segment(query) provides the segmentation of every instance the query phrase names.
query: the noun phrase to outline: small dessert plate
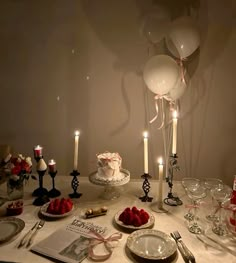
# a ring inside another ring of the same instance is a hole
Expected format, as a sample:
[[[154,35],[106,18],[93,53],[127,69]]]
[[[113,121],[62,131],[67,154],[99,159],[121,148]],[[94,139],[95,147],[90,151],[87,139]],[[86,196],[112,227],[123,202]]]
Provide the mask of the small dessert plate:
[[[74,209],[74,205],[73,205],[71,210],[69,212],[62,214],[52,214],[47,212],[47,208],[48,208],[50,202],[49,202],[45,204],[40,208],[40,213],[44,216],[51,218],[61,218],[71,215]]]
[[[22,220],[18,218],[14,217],[8,217],[10,218],[6,218],[0,219],[0,244],[2,244],[11,240],[23,230],[25,226],[25,222]]]
[[[165,233],[157,230],[149,229],[144,229],[142,230],[138,230],[134,232],[128,237],[127,242],[127,246],[130,250],[131,252],[140,257],[145,259],[154,260],[162,260],[166,259],[170,257],[175,253],[177,249],[175,241],[168,235]]]
[[[155,217],[149,212],[148,211],[149,217],[149,219],[147,223],[142,225],[138,227],[131,225],[127,225],[125,224],[121,221],[119,219],[120,214],[125,210],[120,210],[122,211],[117,212],[114,218],[115,221],[117,225],[121,226],[122,227],[127,229],[131,229],[135,230],[149,228],[153,226],[155,221]]]

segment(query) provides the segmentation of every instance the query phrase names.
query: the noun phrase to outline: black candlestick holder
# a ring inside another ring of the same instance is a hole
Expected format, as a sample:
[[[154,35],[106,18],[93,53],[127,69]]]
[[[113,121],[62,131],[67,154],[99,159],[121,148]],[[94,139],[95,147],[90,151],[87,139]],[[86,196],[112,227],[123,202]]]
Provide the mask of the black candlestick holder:
[[[83,194],[82,193],[78,193],[77,190],[77,189],[79,185],[79,179],[78,181],[77,176],[81,175],[80,174],[77,170],[73,170],[70,174],[72,177],[73,175],[73,178],[71,182],[71,186],[74,192],[70,194],[69,193],[70,198],[81,198],[79,197]]]
[[[40,206],[50,201],[48,197],[48,193],[47,189],[43,188],[43,177],[46,171],[47,170],[42,170],[44,171],[37,171],[39,175],[39,188],[36,189],[33,193],[34,196],[39,196],[34,200],[33,204],[37,206]]]
[[[52,179],[52,189],[48,192],[48,196],[52,198],[57,197],[61,195],[61,192],[55,188],[55,177],[57,173],[57,171],[51,172],[53,171],[49,171],[49,173]]]
[[[169,187],[169,191],[167,196],[164,200],[165,205],[174,206],[182,205],[183,203],[178,196],[174,196],[172,192],[173,184],[173,179],[174,171],[179,171],[180,169],[180,168],[177,161],[177,154],[173,154],[175,155],[171,155],[170,158],[169,164],[168,175],[166,178],[166,182],[167,182]]]
[[[143,190],[145,195],[141,197],[138,198],[143,202],[152,202],[153,198],[154,197],[149,197],[148,194],[150,190],[150,187],[151,189],[150,183],[148,179],[151,178],[151,175],[150,175],[146,173],[145,173],[140,177],[144,179],[142,187]]]

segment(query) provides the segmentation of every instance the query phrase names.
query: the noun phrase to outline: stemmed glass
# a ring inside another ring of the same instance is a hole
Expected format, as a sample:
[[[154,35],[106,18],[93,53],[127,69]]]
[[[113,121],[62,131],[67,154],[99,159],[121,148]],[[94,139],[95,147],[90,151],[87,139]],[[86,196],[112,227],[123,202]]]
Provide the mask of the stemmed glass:
[[[184,189],[187,195],[187,191],[189,190],[191,191],[198,188],[200,185],[200,180],[196,178],[187,177],[183,178],[181,182]],[[194,217],[194,216],[192,212],[193,202],[191,198],[192,203],[191,201],[191,203],[190,208],[189,208],[187,213],[184,216],[185,219],[189,221],[192,221]]]
[[[202,228],[201,227],[198,223],[198,219],[197,215],[198,209],[200,205],[200,200],[201,200],[206,197],[206,188],[201,185],[198,185],[200,186],[191,189],[187,189],[187,194],[192,201],[193,202],[193,206],[194,212],[193,221],[189,224],[188,229],[191,233],[198,234],[199,234],[202,232]]]
[[[214,222],[214,224],[212,230],[214,233],[220,236],[223,236],[227,234],[228,233],[225,222],[224,224],[223,222],[222,215],[223,204],[230,199],[231,193],[232,193],[232,189],[228,186],[223,184],[224,185],[219,185],[219,187],[213,188],[211,191],[211,193],[214,199],[217,203],[218,205],[218,209],[215,211],[218,212],[219,220],[219,222]]]
[[[203,179],[203,184],[204,186],[207,190],[207,194],[210,193],[211,199],[211,206],[212,208],[210,214],[209,214],[205,217],[210,221],[218,221],[219,219],[215,212],[216,209],[214,207],[214,199],[211,193],[211,190],[218,187],[223,184],[222,180],[215,178],[207,178]]]

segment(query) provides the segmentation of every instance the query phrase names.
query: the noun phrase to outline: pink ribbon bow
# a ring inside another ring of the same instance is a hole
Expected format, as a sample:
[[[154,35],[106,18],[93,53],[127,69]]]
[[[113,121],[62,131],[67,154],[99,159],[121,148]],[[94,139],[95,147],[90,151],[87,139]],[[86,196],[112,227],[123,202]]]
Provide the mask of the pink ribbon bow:
[[[102,261],[106,260],[110,257],[112,253],[112,249],[110,245],[109,246],[109,242],[118,241],[122,238],[122,233],[118,232],[113,233],[113,234],[106,238],[105,238],[101,235],[98,233],[94,231],[90,231],[91,233],[95,235],[95,237],[92,237],[91,243],[90,244],[88,253],[89,257],[90,258],[95,261]],[[94,247],[102,243],[104,243],[104,245],[108,253],[103,255],[98,255],[94,253]]]

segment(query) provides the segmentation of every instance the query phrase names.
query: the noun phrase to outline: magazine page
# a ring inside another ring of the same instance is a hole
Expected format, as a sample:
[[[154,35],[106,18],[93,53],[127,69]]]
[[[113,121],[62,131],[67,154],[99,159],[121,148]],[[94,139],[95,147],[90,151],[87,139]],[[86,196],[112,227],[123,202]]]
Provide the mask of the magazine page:
[[[53,233],[48,237],[37,244],[31,248],[31,250],[44,255],[50,257],[60,260],[64,262],[72,263],[76,263],[81,262],[84,258],[88,256],[89,245],[92,237],[91,235],[91,231],[103,236],[107,234],[107,227],[96,225],[91,222],[82,220],[76,216],[71,223],[62,228],[61,228]]]

